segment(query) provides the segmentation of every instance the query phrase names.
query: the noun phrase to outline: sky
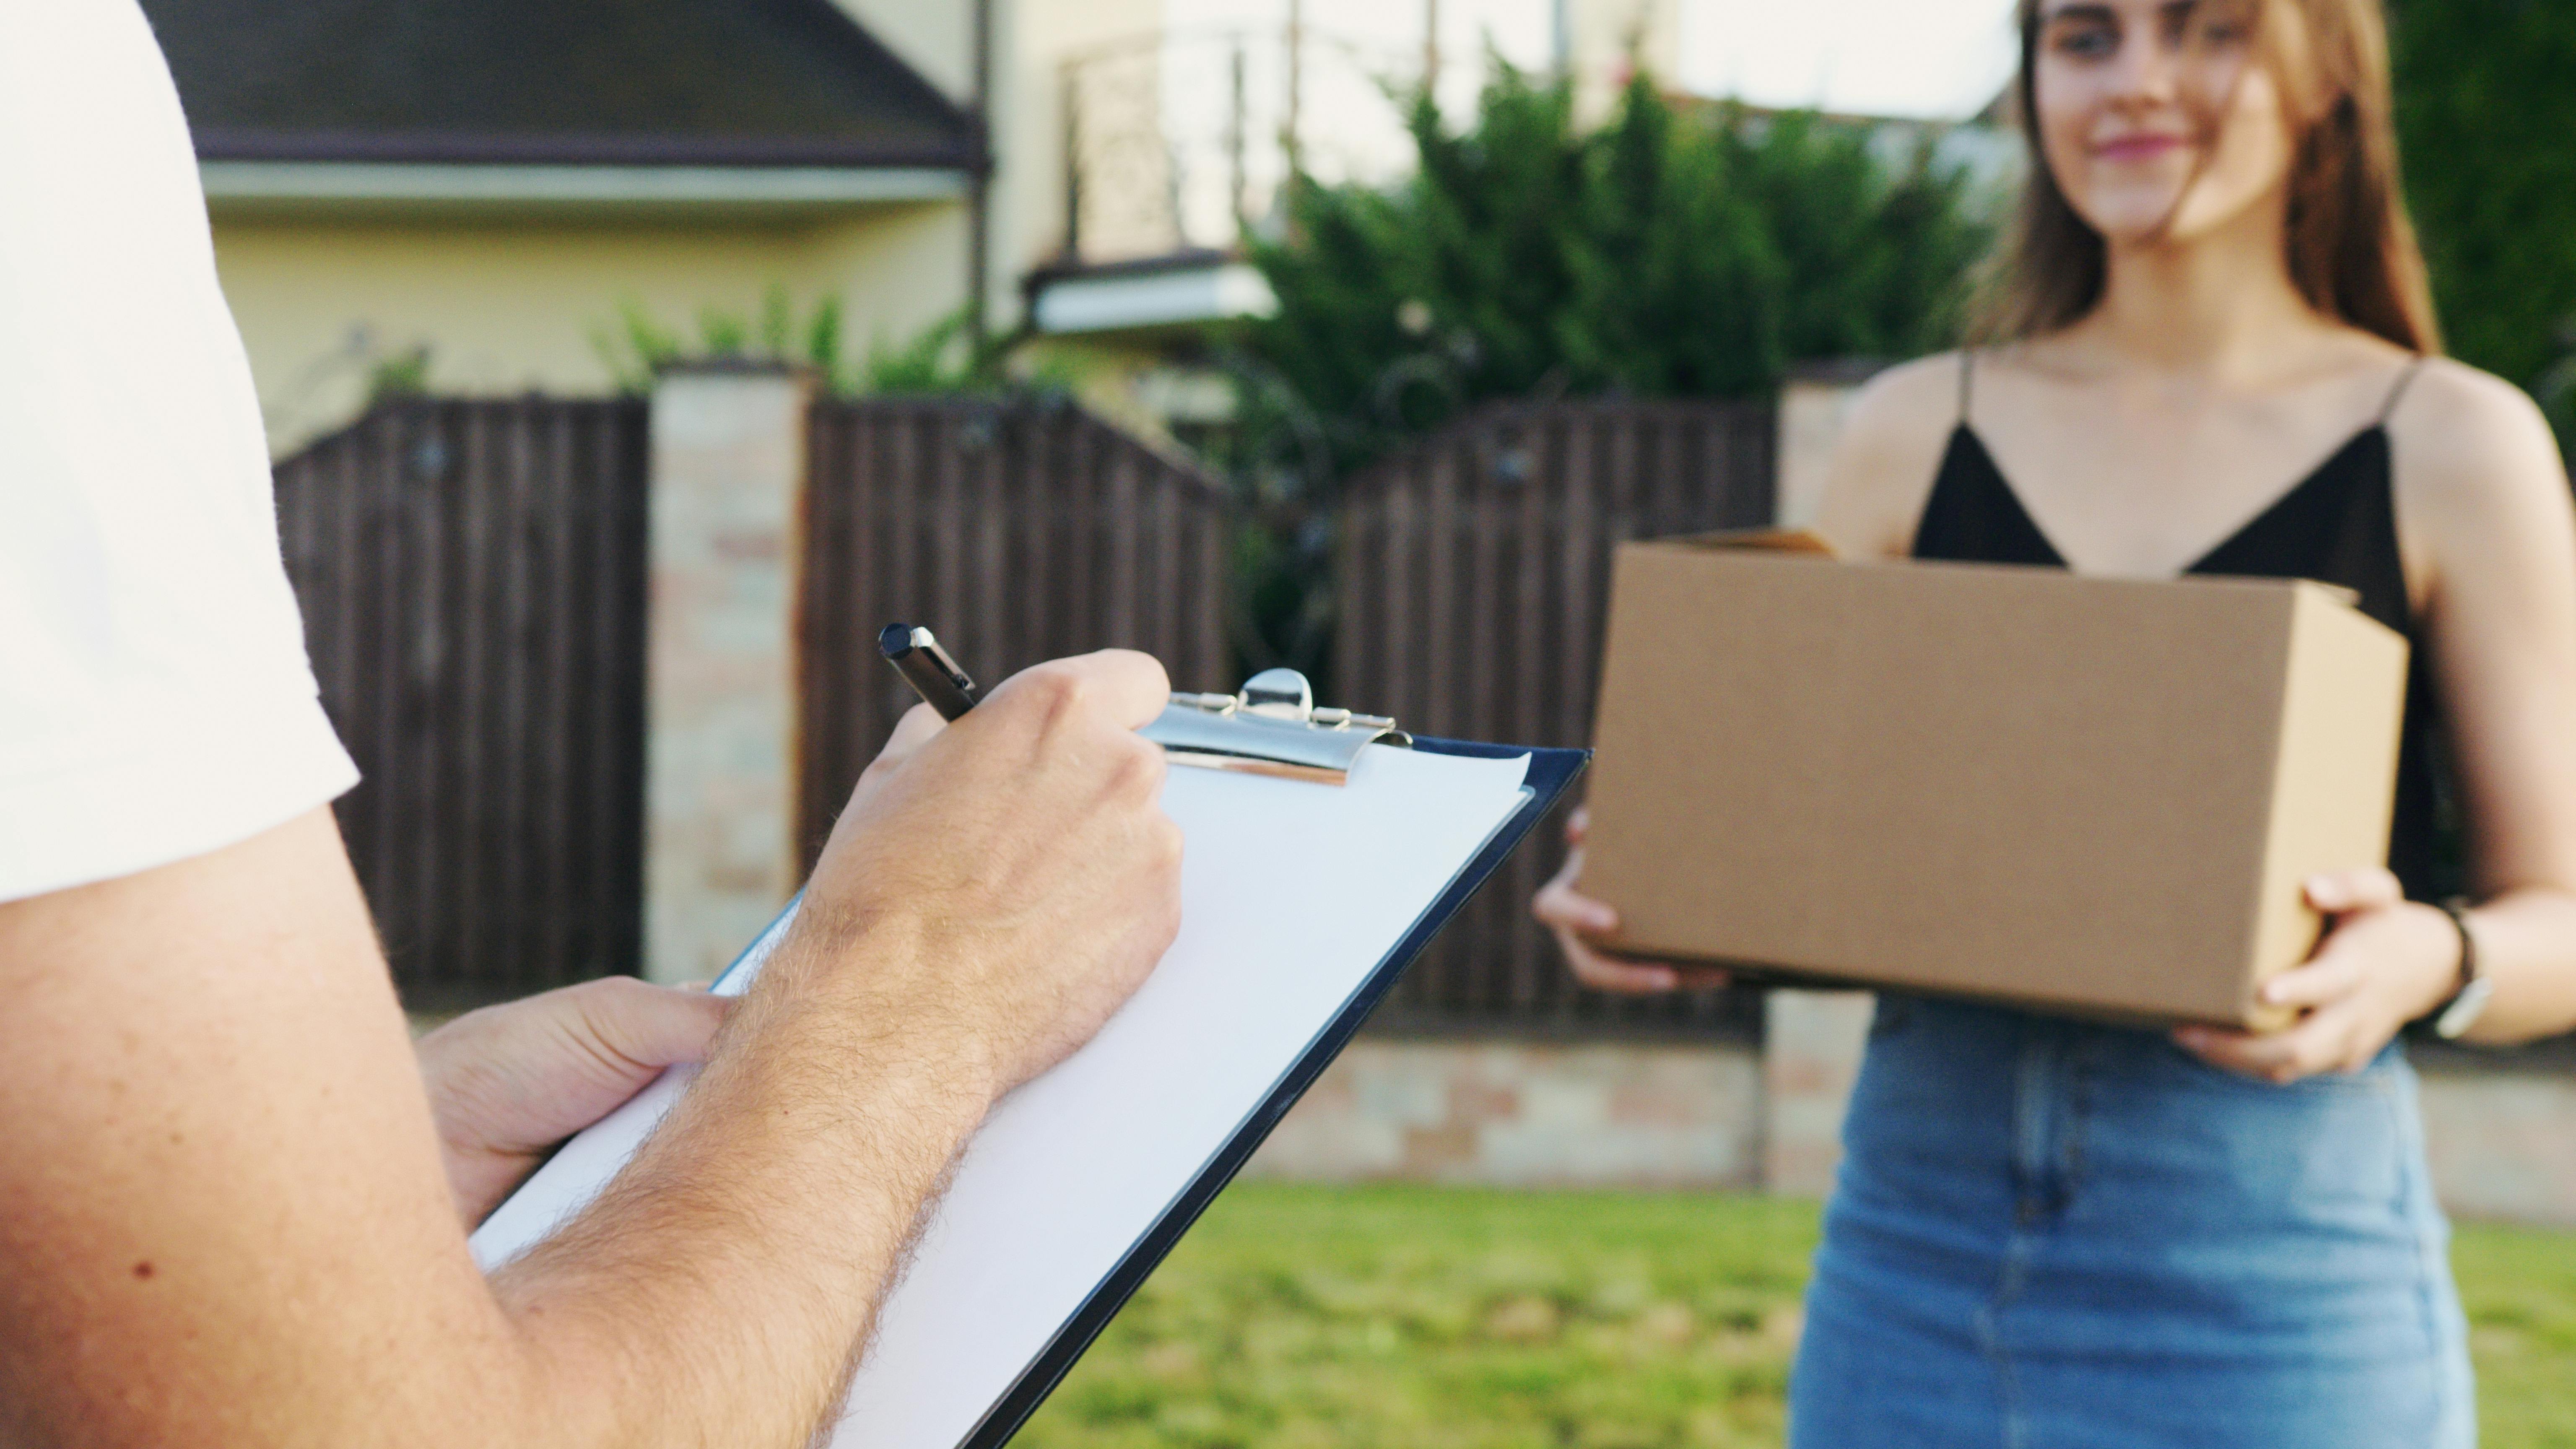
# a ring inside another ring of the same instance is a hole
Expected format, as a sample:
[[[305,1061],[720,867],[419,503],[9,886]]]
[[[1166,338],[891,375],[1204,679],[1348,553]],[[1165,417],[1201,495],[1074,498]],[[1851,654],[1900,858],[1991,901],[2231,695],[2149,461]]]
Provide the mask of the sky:
[[[2009,79],[2015,62],[2010,0],[1681,0],[1681,82],[1693,92],[1737,96],[1760,105],[1799,106],[1873,115],[1955,117],[1972,114],[1991,101]]]
[[[1706,95],[1737,95],[1765,106],[1808,106],[1880,116],[1972,116],[2012,78],[2012,0],[1674,0],[1682,11],[1682,86]],[[1450,58],[1478,52],[1487,40],[1519,64],[1546,64],[1553,31],[1550,0],[1440,0],[1440,30]],[[1387,54],[1419,54],[1425,0],[1306,0],[1306,24]],[[1281,26],[1286,0],[1163,0],[1172,27]],[[1621,0],[1573,0],[1578,5],[1618,5]]]
[[[1677,0],[1680,12],[1680,81],[1684,88],[1708,95],[1735,95],[1759,104],[1879,115],[1954,118],[1976,113],[2000,91],[2013,70],[2012,0]],[[1545,66],[1551,50],[1552,0],[1437,0],[1444,52],[1453,57],[1476,54],[1488,42],[1519,65]],[[1426,0],[1303,0],[1307,24],[1316,31],[1391,56],[1418,56]],[[1283,25],[1287,0],[1165,0],[1166,24],[1175,31]],[[1620,6],[1629,0],[1570,0],[1577,6]]]
[[[1962,119],[1982,111],[2009,81],[2015,58],[2011,0],[1567,0],[1578,31],[1589,11],[1594,35],[1624,31],[1641,5],[1674,4],[1679,24],[1666,78],[1699,95],[1738,97],[1759,105],[1892,117]],[[1554,64],[1555,0],[1294,0],[1302,12],[1310,49],[1302,77],[1299,161],[1326,181],[1384,181],[1411,167],[1414,148],[1384,87],[1387,77],[1419,75],[1425,19],[1436,12],[1441,33],[1440,107],[1453,120],[1473,114],[1488,48],[1517,66],[1542,73]],[[1167,184],[1186,237],[1213,246],[1229,235],[1239,206],[1260,211],[1287,169],[1286,152],[1267,146],[1234,147],[1231,53],[1245,45],[1245,136],[1276,135],[1287,112],[1283,39],[1292,0],[1165,0],[1159,112],[1170,153]],[[1583,60],[1587,68],[1615,61],[1598,55]]]

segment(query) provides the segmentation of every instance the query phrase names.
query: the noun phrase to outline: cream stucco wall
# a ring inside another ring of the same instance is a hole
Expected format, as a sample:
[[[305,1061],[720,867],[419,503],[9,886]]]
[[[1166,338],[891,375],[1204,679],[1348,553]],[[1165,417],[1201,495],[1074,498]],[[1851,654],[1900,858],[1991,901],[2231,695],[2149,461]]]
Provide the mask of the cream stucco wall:
[[[398,219],[284,220],[216,217],[218,267],[252,361],[274,450],[288,450],[356,412],[375,363],[427,347],[429,386],[444,393],[601,392],[611,381],[592,337],[615,326],[626,300],[693,338],[703,308],[754,318],[773,283],[787,287],[800,322],[817,298],[842,296],[849,352],[862,352],[873,335],[904,338],[962,304],[965,293],[965,208],[954,201],[882,205],[809,222],[751,218],[704,221]]]
[[[904,337],[965,301],[968,207],[960,201],[882,205],[797,221],[743,214],[698,220],[314,214],[295,219],[216,212],[217,261],[252,359],[275,450],[285,451],[355,415],[375,364],[427,346],[430,386],[439,392],[598,391],[609,383],[591,339],[630,297],[664,321],[693,332],[696,313],[709,305],[752,316],[772,282],[788,286],[801,314],[821,294],[843,295],[854,349],[878,331]],[[1018,324],[1023,276],[1055,255],[1062,228],[1060,61],[1071,51],[1153,33],[1165,20],[1163,0],[995,0],[988,312],[997,330]],[[838,0],[863,24],[954,100],[969,99],[973,8],[969,0]]]
[[[752,314],[771,283],[786,284],[801,310],[828,292],[843,296],[857,347],[876,331],[902,337],[962,304],[966,295],[968,212],[963,200],[880,205],[791,221],[777,216],[475,219],[464,215],[215,215],[219,266],[251,354],[275,448],[287,449],[354,414],[375,364],[425,346],[436,391],[599,391],[609,380],[590,339],[631,298],[668,323],[689,326],[705,306]],[[1062,63],[1070,55],[1220,18],[1239,25],[1277,22],[1285,0],[995,0],[987,312],[998,331],[1019,323],[1022,278],[1057,255],[1063,234]],[[973,0],[837,0],[952,99],[967,101],[971,85]],[[1632,44],[1651,65],[1668,68],[1678,32],[1678,0],[1576,0],[1569,8],[1578,67],[1592,104],[1602,106]],[[1314,5],[1311,18],[1321,26],[1331,5]]]
[[[1059,73],[1066,57],[1104,44],[1149,38],[1173,21],[1163,0],[994,0],[991,123],[994,162],[989,203],[991,252],[988,306],[997,329],[1013,327],[1021,316],[1021,281],[1030,270],[1056,257],[1063,237],[1063,99]],[[971,0],[835,0],[930,81],[964,104],[970,93],[973,10]]]

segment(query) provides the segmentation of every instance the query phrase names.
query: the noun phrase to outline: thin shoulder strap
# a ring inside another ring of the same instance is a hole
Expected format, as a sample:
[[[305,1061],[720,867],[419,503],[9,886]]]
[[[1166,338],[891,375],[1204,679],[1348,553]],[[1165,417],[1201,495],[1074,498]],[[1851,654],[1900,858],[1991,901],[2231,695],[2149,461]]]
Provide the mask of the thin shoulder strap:
[[[1969,424],[1972,399],[1975,355],[1974,350],[1962,348],[1960,359],[1961,364],[1959,386],[1958,424],[1963,427]]]
[[[2393,386],[2384,404],[2377,421],[2379,426],[2386,426],[2408,390],[2430,359],[2419,354],[2403,371]]]

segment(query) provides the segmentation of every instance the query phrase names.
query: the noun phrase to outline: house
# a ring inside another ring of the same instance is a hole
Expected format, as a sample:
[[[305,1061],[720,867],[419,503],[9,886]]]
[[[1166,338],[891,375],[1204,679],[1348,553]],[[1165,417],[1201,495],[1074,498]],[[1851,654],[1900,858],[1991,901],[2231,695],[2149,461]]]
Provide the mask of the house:
[[[506,0],[142,0],[169,60],[197,141],[222,276],[254,365],[274,447],[283,450],[350,416],[388,375],[446,393],[605,391],[613,373],[598,344],[630,307],[685,332],[709,309],[751,317],[776,287],[803,309],[826,294],[843,298],[855,338],[908,335],[985,293],[1011,306],[1017,277],[993,258],[1016,253],[1045,189],[1036,167],[998,168],[992,139],[1027,116],[985,103],[968,55],[924,47],[947,72],[936,83],[831,0]],[[1152,16],[1149,0],[1026,0],[1021,27],[1051,44]],[[924,11],[971,41],[976,6],[881,0],[905,39],[922,40]]]
[[[1272,304],[1239,248],[1246,228],[1268,223],[1292,163],[1329,179],[1396,175],[1411,159],[1391,92],[1433,73],[1446,106],[1470,103],[1491,49],[1527,67],[1567,66],[1604,98],[1633,57],[1669,70],[1678,0],[849,0],[180,0],[145,0],[196,134],[223,279],[253,361],[273,446],[282,452],[355,414],[375,387],[396,382],[444,393],[598,392],[613,384],[613,347],[629,309],[687,335],[708,311],[749,319],[781,288],[800,315],[826,295],[842,299],[853,351],[962,313],[997,331],[1027,326],[1103,379],[1094,402],[1145,421],[1193,395],[1158,365],[1176,336]]]

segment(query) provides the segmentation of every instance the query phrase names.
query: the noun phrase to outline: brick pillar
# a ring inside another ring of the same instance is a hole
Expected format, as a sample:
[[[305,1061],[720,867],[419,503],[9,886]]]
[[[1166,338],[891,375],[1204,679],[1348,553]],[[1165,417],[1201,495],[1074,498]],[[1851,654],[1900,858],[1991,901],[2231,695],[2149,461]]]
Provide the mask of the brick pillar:
[[[1774,990],[1767,996],[1763,1072],[1764,1099],[1763,1180],[1768,1192],[1787,1196],[1824,1197],[1831,1189],[1841,1156],[1841,1130],[1849,1097],[1860,1066],[1874,1003],[1867,993]]]
[[[1764,1058],[1763,1180],[1770,1192],[1819,1198],[1830,1192],[1841,1155],[1840,1135],[1847,1102],[1865,1046],[1873,999],[1866,994],[1777,990],[1767,996]],[[1777,420],[1776,524],[1787,529],[1813,525],[1853,395],[1881,366],[1863,358],[1803,364],[1792,370],[1782,389]]]
[[[1831,455],[1838,442],[1853,394],[1881,368],[1877,363],[1861,358],[1803,364],[1792,369],[1782,388],[1777,411],[1776,452],[1775,523],[1782,528],[1804,528],[1815,522],[1825,489]]]
[[[646,793],[646,976],[666,982],[713,977],[761,930],[796,887],[798,859],[792,834],[797,746],[796,602],[799,596],[808,382],[800,373],[773,367],[707,365],[666,372],[653,394],[651,418]]]

